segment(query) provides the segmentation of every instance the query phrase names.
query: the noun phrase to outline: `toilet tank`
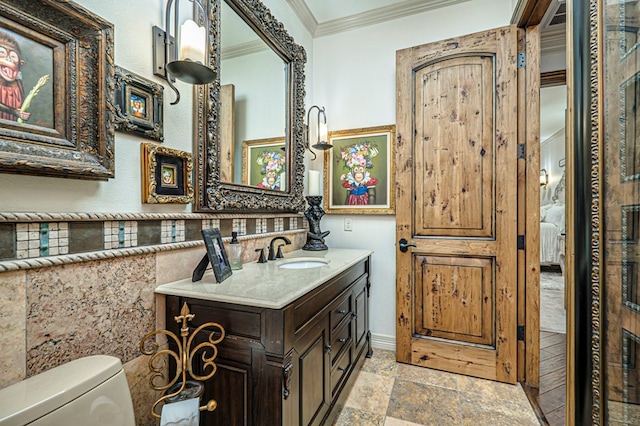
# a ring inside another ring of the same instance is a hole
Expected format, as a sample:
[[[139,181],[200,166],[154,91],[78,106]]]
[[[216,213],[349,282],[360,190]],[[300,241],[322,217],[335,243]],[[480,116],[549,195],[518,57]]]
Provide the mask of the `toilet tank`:
[[[112,425],[134,426],[135,421],[129,388],[120,359],[111,356],[97,355],[78,359],[46,371],[0,390],[0,426],[19,426],[23,425],[52,426],[89,425],[95,426]]]

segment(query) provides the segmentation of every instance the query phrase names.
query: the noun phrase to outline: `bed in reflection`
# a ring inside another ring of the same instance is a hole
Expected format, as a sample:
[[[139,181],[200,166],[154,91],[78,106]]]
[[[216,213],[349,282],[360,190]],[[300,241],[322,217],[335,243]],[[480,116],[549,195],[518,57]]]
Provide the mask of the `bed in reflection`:
[[[552,265],[562,266],[564,251],[565,215],[564,193],[565,181],[564,173],[561,179],[555,189],[552,203],[541,206],[540,215],[540,264],[545,266]]]

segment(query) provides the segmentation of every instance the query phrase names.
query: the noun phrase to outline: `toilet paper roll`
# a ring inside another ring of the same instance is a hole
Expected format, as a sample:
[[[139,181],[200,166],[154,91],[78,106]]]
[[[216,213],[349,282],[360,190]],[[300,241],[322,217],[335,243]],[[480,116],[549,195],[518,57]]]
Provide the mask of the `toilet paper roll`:
[[[199,398],[192,398],[192,399],[166,404],[162,407],[161,418],[161,426],[199,426]]]

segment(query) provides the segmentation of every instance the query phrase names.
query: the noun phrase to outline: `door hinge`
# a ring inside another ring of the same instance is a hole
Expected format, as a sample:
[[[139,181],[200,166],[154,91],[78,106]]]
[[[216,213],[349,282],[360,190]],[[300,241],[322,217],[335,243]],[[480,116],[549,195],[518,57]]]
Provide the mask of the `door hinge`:
[[[518,144],[518,159],[525,159],[525,145],[523,144]]]
[[[517,67],[520,68],[525,68],[526,66],[526,53],[524,52],[518,52],[518,58]]]
[[[517,249],[520,250],[525,250],[525,236],[523,235],[518,235],[517,238]]]
[[[517,328],[517,340],[520,341],[524,341],[525,339],[525,326],[523,325],[518,325]]]

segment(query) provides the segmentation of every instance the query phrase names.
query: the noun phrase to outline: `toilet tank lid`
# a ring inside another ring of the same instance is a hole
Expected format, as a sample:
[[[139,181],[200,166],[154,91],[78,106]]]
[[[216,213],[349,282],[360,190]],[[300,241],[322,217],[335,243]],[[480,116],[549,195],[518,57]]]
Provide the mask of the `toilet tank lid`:
[[[0,390],[0,424],[26,424],[39,418],[75,399],[112,377],[122,370],[122,364],[119,358],[105,355],[96,355],[81,358],[51,369],[26,379]]]

